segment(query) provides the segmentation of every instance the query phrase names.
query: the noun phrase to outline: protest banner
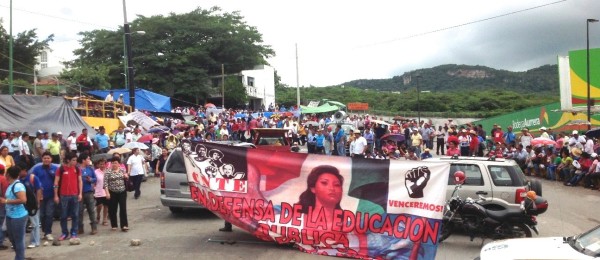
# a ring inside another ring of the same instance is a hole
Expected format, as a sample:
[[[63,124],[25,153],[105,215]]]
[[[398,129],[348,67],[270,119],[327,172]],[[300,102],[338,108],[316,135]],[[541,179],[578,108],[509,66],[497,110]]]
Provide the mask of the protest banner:
[[[438,237],[441,233],[442,218],[450,164],[442,162],[378,160],[275,151],[266,149],[237,147],[204,142],[182,144],[192,198],[220,217],[264,240],[284,244],[293,243],[301,250],[312,254],[371,259],[435,259]]]

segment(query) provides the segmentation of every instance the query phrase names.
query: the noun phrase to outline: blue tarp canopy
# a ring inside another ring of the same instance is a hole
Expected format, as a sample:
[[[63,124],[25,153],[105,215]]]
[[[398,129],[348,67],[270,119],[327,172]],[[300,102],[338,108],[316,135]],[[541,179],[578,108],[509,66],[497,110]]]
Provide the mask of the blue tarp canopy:
[[[147,90],[141,89],[135,89],[135,109],[141,110],[145,110],[155,112],[171,112],[171,106],[170,97],[158,94]],[[114,100],[116,101],[122,93],[124,100],[124,104],[129,105],[129,89],[114,89],[112,90],[96,90],[87,92],[88,94],[93,95],[103,100],[108,95],[110,91],[113,91]]]

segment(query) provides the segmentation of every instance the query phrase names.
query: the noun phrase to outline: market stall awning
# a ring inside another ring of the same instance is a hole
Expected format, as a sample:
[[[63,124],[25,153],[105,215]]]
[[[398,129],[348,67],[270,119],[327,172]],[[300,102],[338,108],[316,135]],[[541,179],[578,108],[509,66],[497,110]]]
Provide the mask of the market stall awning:
[[[313,107],[301,106],[301,113],[306,114],[319,113],[323,113],[336,111],[340,109],[338,106],[331,105],[327,103],[318,107]]]

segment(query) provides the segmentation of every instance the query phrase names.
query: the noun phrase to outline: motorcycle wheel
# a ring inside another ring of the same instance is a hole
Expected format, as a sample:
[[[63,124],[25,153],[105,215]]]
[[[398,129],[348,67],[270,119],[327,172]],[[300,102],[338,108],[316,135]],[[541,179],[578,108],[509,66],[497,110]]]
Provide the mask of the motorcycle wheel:
[[[528,237],[532,237],[532,233],[529,227],[526,225],[522,223],[517,223],[519,224],[513,224],[511,227],[510,234],[507,235],[511,236],[506,238],[515,238]]]
[[[443,220],[442,225],[442,231],[438,240],[438,242],[442,242],[450,236],[453,232],[455,225],[453,222],[447,220]]]

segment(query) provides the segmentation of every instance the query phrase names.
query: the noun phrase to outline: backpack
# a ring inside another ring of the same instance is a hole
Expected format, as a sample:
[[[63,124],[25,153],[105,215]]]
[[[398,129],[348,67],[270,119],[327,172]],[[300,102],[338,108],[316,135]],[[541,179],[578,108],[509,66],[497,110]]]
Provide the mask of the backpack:
[[[36,215],[38,210],[38,206],[36,196],[32,186],[34,180],[33,175],[30,174],[30,181],[31,185],[28,185],[24,183],[22,184],[25,186],[26,196],[27,201],[24,205],[26,210],[28,211],[28,215],[30,216],[34,216]],[[16,194],[14,190],[16,183],[15,183],[12,188],[12,192],[15,196],[16,198]]]

